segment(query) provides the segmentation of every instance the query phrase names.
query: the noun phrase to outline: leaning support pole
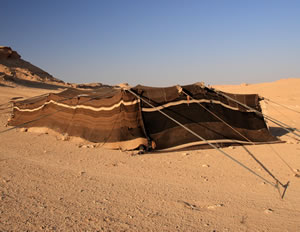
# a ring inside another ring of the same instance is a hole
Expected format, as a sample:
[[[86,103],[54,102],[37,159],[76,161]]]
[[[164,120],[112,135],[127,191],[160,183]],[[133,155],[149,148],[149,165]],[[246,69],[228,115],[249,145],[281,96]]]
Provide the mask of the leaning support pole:
[[[261,112],[242,103],[233,98],[230,97],[225,94],[222,93],[222,92],[212,88],[210,88],[218,94],[240,105],[244,107],[249,110],[251,110],[260,115],[263,116],[272,122],[279,126],[283,129],[290,133],[291,133],[297,136],[298,137],[300,137],[300,135],[294,132],[294,131],[288,128],[292,128],[292,127],[276,119],[264,114]],[[296,129],[295,130],[295,131],[300,132],[300,130]]]
[[[241,166],[250,172],[254,175],[278,190],[280,193],[280,190],[278,186],[278,183],[281,184],[284,189],[284,193],[285,193],[288,184],[284,185],[275,178],[276,184],[273,183],[267,180],[263,177],[258,174],[243,164],[239,161],[232,157],[228,154],[222,150],[212,143],[211,143],[193,131],[187,127],[170,116],[161,110],[159,109],[157,109],[158,111],[166,117],[173,121],[175,123],[183,128],[192,134],[199,139],[206,142],[210,146],[218,151],[234,162]],[[153,108],[157,108],[156,107],[146,100],[134,92],[130,89],[125,89],[129,92],[148,105]],[[282,194],[281,197],[282,199],[284,195],[284,194]]]

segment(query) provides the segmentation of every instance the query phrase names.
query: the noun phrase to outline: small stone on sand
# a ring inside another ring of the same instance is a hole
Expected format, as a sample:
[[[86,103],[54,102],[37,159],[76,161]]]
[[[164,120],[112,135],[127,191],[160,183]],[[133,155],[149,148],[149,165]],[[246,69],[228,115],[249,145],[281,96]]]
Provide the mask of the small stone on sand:
[[[265,208],[264,213],[269,214],[273,213],[274,210],[273,210],[269,208],[270,209],[266,209]]]
[[[212,205],[207,207],[207,209],[215,209],[219,207],[223,207],[225,205],[223,204],[215,204],[217,205]]]
[[[29,130],[26,128],[20,128],[19,131],[22,132],[27,132]]]

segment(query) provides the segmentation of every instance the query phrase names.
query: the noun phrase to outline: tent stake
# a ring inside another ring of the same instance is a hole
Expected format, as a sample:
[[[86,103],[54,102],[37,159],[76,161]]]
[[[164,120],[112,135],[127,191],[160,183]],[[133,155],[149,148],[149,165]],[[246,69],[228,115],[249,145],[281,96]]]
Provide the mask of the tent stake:
[[[159,112],[186,130],[192,134],[196,137],[205,142],[213,148],[215,149],[224,155],[231,160],[244,168],[250,172],[254,175],[261,179],[265,182],[277,189],[278,189],[276,185],[273,183],[267,180],[263,177],[258,174],[243,164],[239,161],[232,157],[228,154],[213,144],[206,140],[196,133],[187,127],[170,116],[161,110],[159,109],[157,109]],[[156,107],[134,92],[130,89],[127,89],[127,92],[128,91],[139,99],[146,103],[148,105],[153,108],[157,108]]]
[[[210,113],[215,117],[226,125],[238,134],[254,145],[256,144],[231,126],[218,116],[214,113],[201,104],[200,103],[196,103]],[[252,158],[277,182],[283,187],[286,187],[268,170],[250,151],[242,144],[241,145]],[[270,144],[269,145],[274,152],[289,168],[295,175],[297,177],[299,177],[299,173],[298,175],[288,164],[273,148]],[[194,99],[194,98],[184,91],[184,90],[181,86],[177,86],[178,90],[183,93],[187,96],[192,99]]]

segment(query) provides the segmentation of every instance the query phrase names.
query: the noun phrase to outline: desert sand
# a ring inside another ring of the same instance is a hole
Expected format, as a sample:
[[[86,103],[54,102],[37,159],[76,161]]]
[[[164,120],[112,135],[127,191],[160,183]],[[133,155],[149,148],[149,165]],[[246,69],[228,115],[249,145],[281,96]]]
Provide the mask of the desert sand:
[[[0,134],[0,231],[300,231],[300,179],[293,174],[300,168],[300,143],[291,133],[287,133],[268,121],[272,133],[287,142],[281,144],[246,146],[283,184],[291,181],[283,200],[276,189],[213,149],[180,151],[165,153],[149,153],[136,156],[134,152],[123,152],[116,150],[106,150],[100,147],[95,148],[87,146],[81,142],[69,141],[59,135],[42,132],[23,132],[19,128]],[[221,90],[237,93],[256,93],[300,112],[300,78],[281,80],[271,83],[214,86]],[[54,91],[60,91],[59,87],[54,90],[18,86],[14,87],[0,86],[0,104],[5,104],[13,97],[30,97]],[[296,128],[300,129],[300,118],[298,113],[264,101],[262,107],[265,113]],[[273,179],[248,155],[242,147],[228,147],[222,149],[269,181],[274,183]],[[10,110],[1,105],[0,116],[0,131],[7,130],[6,124],[10,114]],[[286,161],[293,171],[274,153],[273,148]]]

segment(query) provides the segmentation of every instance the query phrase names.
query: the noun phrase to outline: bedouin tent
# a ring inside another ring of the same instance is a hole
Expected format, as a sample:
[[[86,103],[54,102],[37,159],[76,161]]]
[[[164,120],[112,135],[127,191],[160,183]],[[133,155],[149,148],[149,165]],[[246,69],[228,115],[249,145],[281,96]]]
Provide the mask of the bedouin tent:
[[[274,143],[279,141],[276,137],[272,136],[269,131],[262,115],[256,112],[261,112],[260,99],[257,94],[233,94],[216,91],[201,84],[196,84],[163,88],[148,87],[139,85],[132,88],[103,87],[91,90],[68,89],[58,93],[52,93],[21,101],[15,101],[13,107],[13,113],[8,125],[22,127],[45,127],[70,136],[77,136],[92,142],[99,143],[105,148],[128,150],[135,149],[142,145],[149,149],[156,149],[163,150],[178,149],[190,146],[198,146],[207,147],[208,142],[221,146],[233,144],[245,144]],[[162,112],[202,137],[205,141],[201,141],[183,127],[166,117]],[[244,107],[243,104],[250,107]]]

